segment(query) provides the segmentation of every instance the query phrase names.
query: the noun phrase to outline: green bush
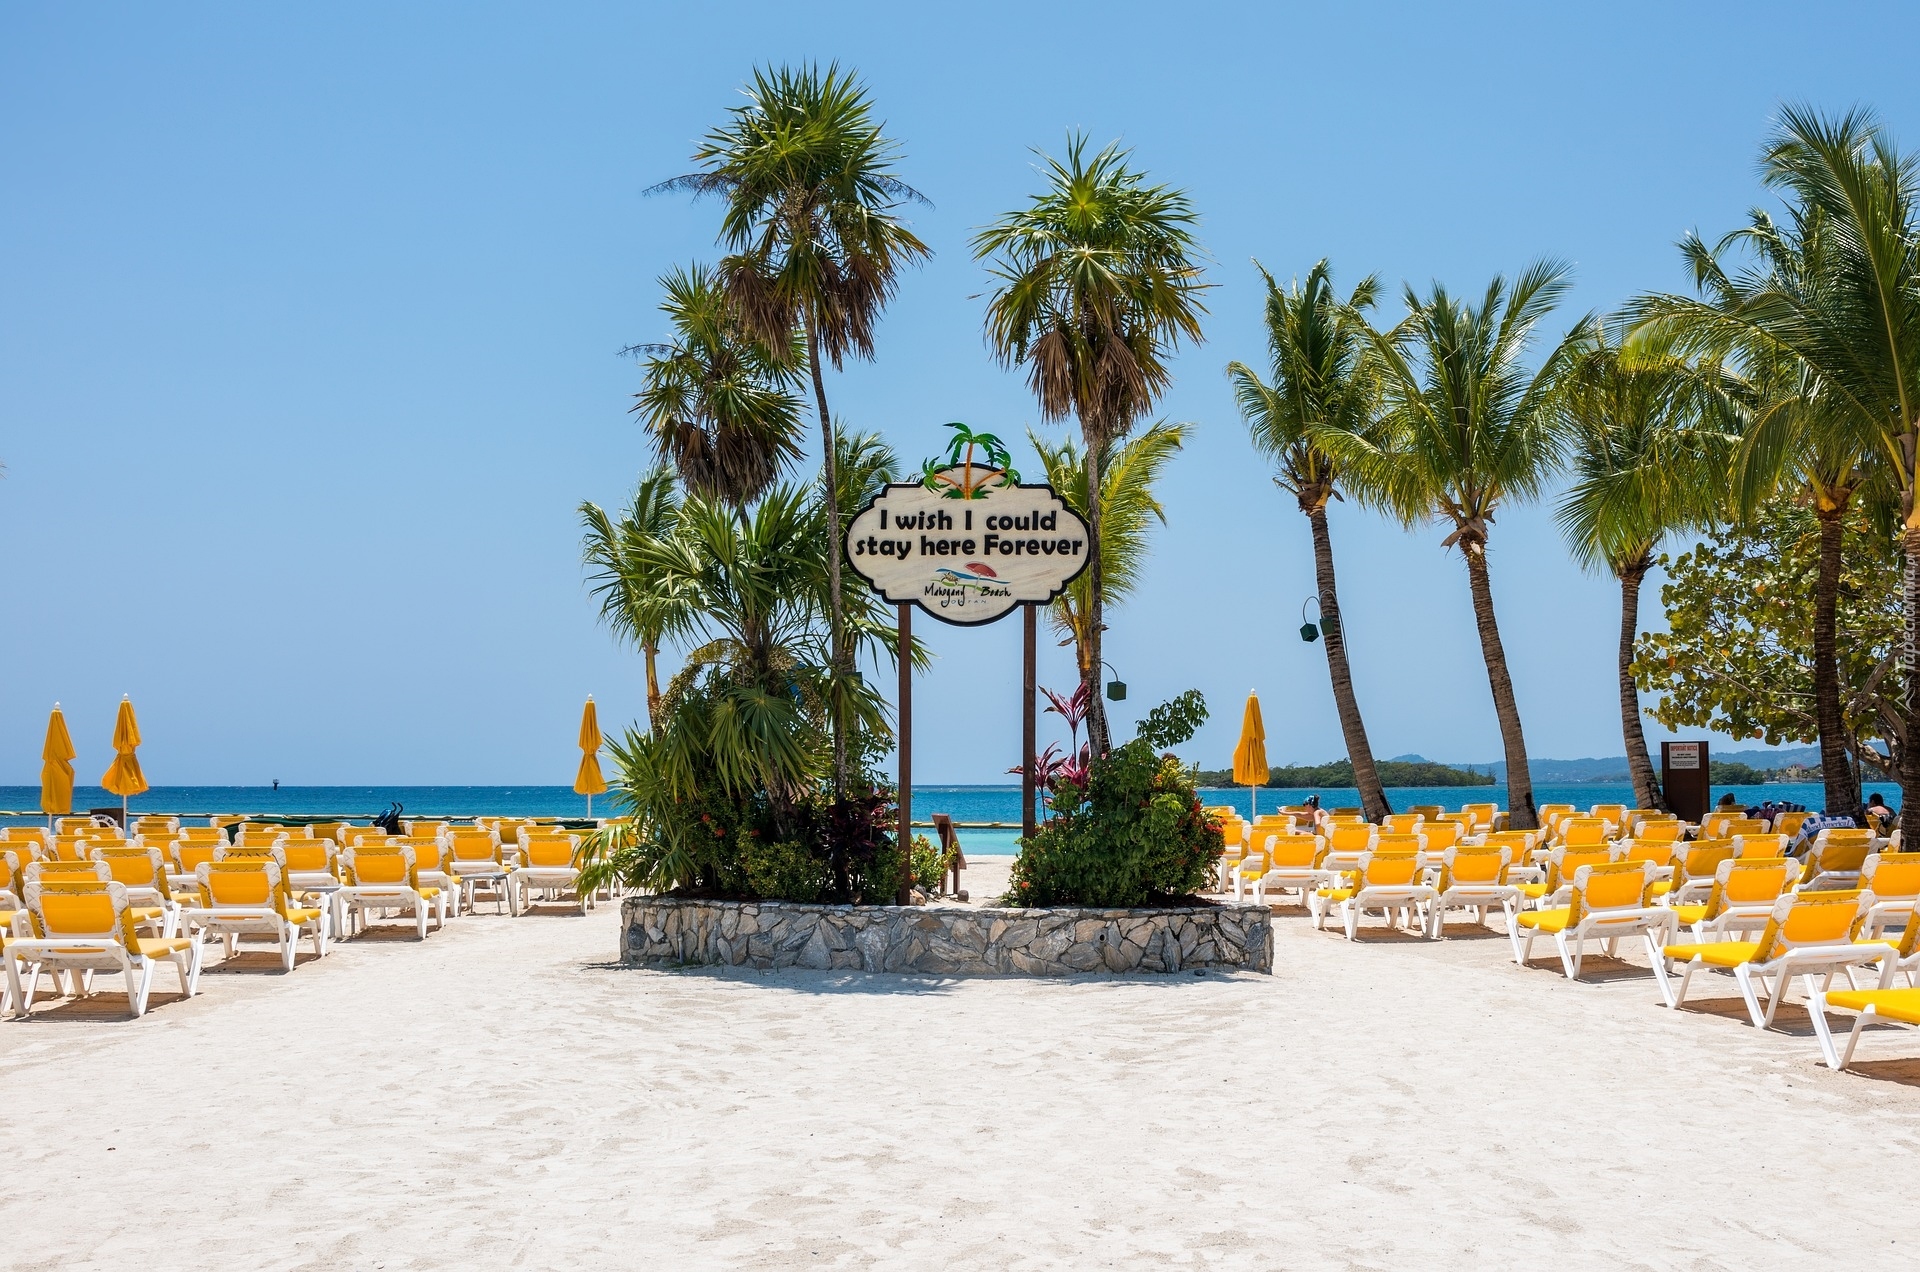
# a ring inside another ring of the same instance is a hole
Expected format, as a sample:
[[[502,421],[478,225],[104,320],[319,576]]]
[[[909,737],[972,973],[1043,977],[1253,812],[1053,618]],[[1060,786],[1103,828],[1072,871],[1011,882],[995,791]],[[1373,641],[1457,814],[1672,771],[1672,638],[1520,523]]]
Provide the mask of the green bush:
[[[917,835],[912,839],[913,855],[912,873],[915,885],[931,895],[939,890],[951,865],[953,855],[951,851],[942,852],[926,835]]]
[[[1211,875],[1224,848],[1221,829],[1205,816],[1191,772],[1174,756],[1157,752],[1190,738],[1207,716],[1203,698],[1194,690],[1151,711],[1135,739],[1091,761],[1084,787],[1063,777],[1052,785],[1054,815],[1023,845],[1014,865],[1006,903],[1018,906],[1078,905],[1120,909],[1185,898],[1201,890]]]
[[[741,861],[748,885],[755,894],[764,899],[775,899],[806,903],[817,902],[831,891],[832,881],[828,863],[809,850],[807,845],[791,840],[763,842],[756,837],[750,837],[741,843]]]

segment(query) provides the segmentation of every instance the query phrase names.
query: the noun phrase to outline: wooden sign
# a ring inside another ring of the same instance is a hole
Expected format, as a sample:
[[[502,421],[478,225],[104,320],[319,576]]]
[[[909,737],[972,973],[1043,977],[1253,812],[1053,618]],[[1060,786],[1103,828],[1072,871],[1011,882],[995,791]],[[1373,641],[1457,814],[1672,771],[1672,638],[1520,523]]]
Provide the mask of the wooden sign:
[[[890,602],[914,604],[933,617],[952,624],[972,626],[996,621],[1020,604],[1045,604],[1059,594],[1089,564],[1087,524],[1048,486],[1003,481],[1000,470],[965,464],[935,472],[921,483],[888,485],[850,524],[845,547],[848,564]]]

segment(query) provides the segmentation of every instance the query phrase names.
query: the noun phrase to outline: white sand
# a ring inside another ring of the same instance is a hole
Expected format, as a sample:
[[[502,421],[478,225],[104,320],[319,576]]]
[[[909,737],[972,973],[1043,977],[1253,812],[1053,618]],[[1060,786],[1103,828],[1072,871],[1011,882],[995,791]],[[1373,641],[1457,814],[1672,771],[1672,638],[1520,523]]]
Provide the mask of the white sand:
[[[1907,1219],[1920,1137],[1920,1033],[1882,1031],[1865,1042],[1863,1073],[1825,1071],[1798,1011],[1771,1035],[1742,1024],[1723,981],[1688,1012],[1665,1011],[1645,973],[1616,965],[1585,985],[1507,961],[1505,939],[1344,943],[1287,910],[1277,921],[1278,975],[962,981],[840,973],[655,972],[617,968],[615,909],[587,917],[465,918],[425,942],[376,934],[291,973],[211,970],[196,1001],[174,1001],[164,971],[150,1016],[131,1023],[115,994],[1,1024],[0,1265],[11,1268],[1341,1267],[1711,1268],[1912,1266],[1920,1236]]]

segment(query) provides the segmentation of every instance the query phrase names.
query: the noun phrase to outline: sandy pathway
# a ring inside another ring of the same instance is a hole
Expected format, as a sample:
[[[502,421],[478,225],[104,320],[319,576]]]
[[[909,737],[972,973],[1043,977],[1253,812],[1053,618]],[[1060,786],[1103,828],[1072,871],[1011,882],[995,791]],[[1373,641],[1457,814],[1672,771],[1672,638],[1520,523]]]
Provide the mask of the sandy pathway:
[[[0,1264],[10,1268],[1291,1267],[1725,1268],[1902,1265],[1920,1238],[1899,1214],[1920,1155],[1920,1034],[1876,1034],[1863,1074],[1830,1074],[1804,1031],[1764,1035],[1735,1020],[1729,996],[1703,998],[1704,1011],[1666,1012],[1643,971],[1583,985],[1505,961],[1503,939],[1345,944],[1286,911],[1277,921],[1279,975],[960,981],[837,973],[646,972],[612,967],[616,916],[608,907],[591,916],[463,919],[428,940],[364,938],[292,973],[211,971],[193,1003],[160,992],[146,1021],[122,1021],[117,998],[0,1024],[8,1112],[0,1122]]]

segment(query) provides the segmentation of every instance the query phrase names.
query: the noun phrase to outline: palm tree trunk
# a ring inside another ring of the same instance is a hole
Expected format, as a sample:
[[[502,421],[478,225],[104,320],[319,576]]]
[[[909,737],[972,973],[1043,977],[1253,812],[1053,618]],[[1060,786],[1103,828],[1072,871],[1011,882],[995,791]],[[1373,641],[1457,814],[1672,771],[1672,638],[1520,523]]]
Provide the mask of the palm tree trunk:
[[[1324,503],[1307,511],[1312,534],[1322,632],[1336,707],[1365,817],[1376,822],[1392,812],[1380,781],[1352,683],[1339,612],[1334,566]]]
[[[1640,703],[1631,668],[1635,643],[1640,590],[1649,564],[1647,556],[1643,554],[1618,572],[1622,593],[1622,608],[1617,665],[1624,744],[1637,807],[1665,810],[1664,797],[1652,765],[1642,725]]]
[[[807,355],[812,377],[823,444],[823,468],[828,529],[828,571],[831,683],[828,701],[833,758],[834,799],[843,798],[847,783],[847,747],[840,707],[840,685],[847,673],[843,627],[842,580],[842,530],[839,513],[837,459],[834,433],[829,414],[817,344],[814,316],[809,308],[804,319]]]
[[[1903,548],[1905,553],[1904,616],[1906,728],[1900,749],[1898,769],[1901,789],[1900,823],[1903,845],[1920,844],[1920,524],[1910,513],[1903,535]]]
[[[1837,648],[1837,603],[1842,565],[1843,531],[1842,508],[1815,507],[1819,534],[1819,553],[1813,631],[1814,695],[1827,815],[1861,818],[1864,814],[1861,792],[1849,762],[1842,708]]]
[[[643,645],[646,680],[647,706],[650,731],[654,737],[659,738],[661,726],[661,698],[656,667],[657,647],[654,643],[648,642]]]
[[[1101,447],[1090,433],[1085,433],[1090,582],[1086,638],[1084,644],[1086,658],[1082,671],[1083,683],[1087,685],[1088,697],[1087,727],[1092,756],[1099,757],[1110,751],[1110,735],[1100,684],[1103,661],[1103,577],[1101,553],[1101,474],[1103,455]]]
[[[1537,816],[1534,804],[1524,736],[1501,639],[1499,635],[1483,545],[1467,539],[1461,545],[1466,558],[1474,611],[1505,753],[1510,824],[1514,830],[1531,830],[1537,828]]]

